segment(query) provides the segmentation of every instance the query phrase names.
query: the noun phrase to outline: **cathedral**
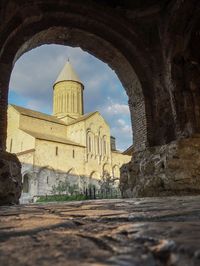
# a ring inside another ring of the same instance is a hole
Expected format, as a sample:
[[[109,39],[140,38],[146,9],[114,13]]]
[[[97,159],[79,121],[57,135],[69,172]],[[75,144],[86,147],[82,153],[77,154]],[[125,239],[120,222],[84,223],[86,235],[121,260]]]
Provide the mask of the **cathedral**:
[[[7,145],[7,151],[16,154],[22,165],[23,189],[22,197],[32,200],[37,196],[52,194],[52,188],[56,186],[59,182],[67,179],[72,184],[76,184],[81,191],[90,184],[98,185],[98,182],[106,173],[115,178],[119,178],[120,172],[119,170],[122,165],[130,161],[131,156],[124,154],[116,149],[115,138],[110,135],[110,127],[98,111],[96,111],[84,114],[84,105],[83,100],[84,86],[78,77],[69,61],[68,61],[63,68],[53,86],[53,115],[49,115],[22,107],[14,105],[9,105],[8,110]]]

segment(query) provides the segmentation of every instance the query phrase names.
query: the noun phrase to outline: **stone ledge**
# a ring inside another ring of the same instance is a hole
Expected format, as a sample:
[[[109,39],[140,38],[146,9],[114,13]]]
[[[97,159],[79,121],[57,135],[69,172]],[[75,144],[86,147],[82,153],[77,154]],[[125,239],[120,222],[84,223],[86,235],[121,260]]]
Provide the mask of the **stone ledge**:
[[[0,207],[0,264],[3,266],[16,266],[57,265],[62,266],[67,265],[91,265],[144,266],[157,265],[161,266],[168,265],[178,266],[187,265],[198,266],[200,262],[200,208],[199,206],[200,196],[194,197],[180,197],[148,198],[108,200],[102,200],[78,202],[24,205]]]

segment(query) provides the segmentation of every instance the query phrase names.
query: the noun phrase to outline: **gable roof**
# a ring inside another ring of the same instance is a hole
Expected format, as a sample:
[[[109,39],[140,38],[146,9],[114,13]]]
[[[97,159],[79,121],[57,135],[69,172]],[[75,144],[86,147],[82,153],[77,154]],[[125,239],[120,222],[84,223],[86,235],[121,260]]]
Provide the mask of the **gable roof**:
[[[134,145],[132,144],[131,146],[126,149],[123,153],[125,155],[132,155],[134,151]]]
[[[16,153],[17,156],[20,156],[26,154],[35,152],[35,149],[30,149],[20,152]]]
[[[95,114],[100,113],[97,111],[93,112],[92,112],[85,114],[78,118],[76,120],[69,123],[66,125],[70,125],[78,123],[83,121],[87,119]]]
[[[70,145],[82,147],[86,147],[80,144],[67,139],[51,135],[35,132],[27,130],[22,129],[20,129],[24,132],[28,134],[37,139],[50,141],[52,142],[54,142]]]
[[[15,110],[21,114],[31,117],[33,117],[39,119],[44,120],[55,123],[65,125],[67,124],[65,123],[57,118],[57,117],[40,112],[29,109],[19,106],[17,106],[12,104],[9,106],[12,106]]]
[[[64,66],[57,78],[54,84],[54,85],[59,82],[64,81],[74,81],[78,82],[82,84],[82,83],[79,78],[78,75],[77,75],[69,61],[67,61],[67,62]]]
[[[54,116],[50,115],[40,112],[29,109],[19,106],[11,104],[8,106],[11,106],[18,112],[23,115],[30,116],[28,117],[33,117],[39,119],[44,120],[55,123],[67,126],[78,123],[85,120],[94,115],[99,113],[98,111],[92,112],[85,114],[80,117],[69,123],[66,123]],[[106,120],[105,122],[107,123]]]

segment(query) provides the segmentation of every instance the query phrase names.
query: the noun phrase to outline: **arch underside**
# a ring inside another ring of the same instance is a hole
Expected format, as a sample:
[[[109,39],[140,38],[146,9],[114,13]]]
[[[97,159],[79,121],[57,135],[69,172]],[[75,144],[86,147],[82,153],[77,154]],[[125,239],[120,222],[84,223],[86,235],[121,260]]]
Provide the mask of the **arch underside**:
[[[166,53],[173,50],[170,46],[177,42],[177,34],[172,35],[172,24],[178,33],[186,28],[187,36],[184,37],[188,43],[191,36],[190,29],[194,26],[192,22],[199,19],[195,1],[185,1],[180,6],[178,2],[165,4],[165,0],[143,5],[147,13],[143,12],[134,2],[130,5],[118,3],[122,10],[127,12],[122,16],[117,7],[117,2],[113,5],[105,4],[103,5],[94,0],[85,5],[80,0],[60,2],[53,0],[19,1],[10,0],[4,16],[4,24],[0,38],[0,70],[2,74],[0,78],[1,100],[1,105],[6,107],[9,79],[14,63],[24,53],[40,45],[52,43],[80,47],[108,64],[117,74],[128,95],[132,122],[135,150],[144,150],[146,147],[165,144],[183,135],[184,127],[180,128],[178,118],[182,119],[180,115],[181,110],[176,106],[178,101],[174,92],[176,88],[169,74],[172,57],[166,57]],[[1,149],[5,149],[6,127],[5,108],[2,108],[2,113],[0,138],[1,142]],[[179,22],[178,17],[185,14],[185,22],[189,20],[189,26]],[[191,22],[188,18],[194,13],[194,18]],[[8,11],[12,6],[12,12]],[[157,25],[159,18],[161,23]],[[167,12],[163,13],[166,8]]]
[[[69,11],[63,13],[63,8],[57,8],[57,12],[47,12],[42,10],[42,5],[40,12],[33,10],[29,18],[24,19],[20,16],[20,21],[10,33],[3,46],[0,52],[0,67],[5,73],[4,78],[0,82],[2,90],[6,90],[4,98],[6,99],[9,80],[10,75],[15,62],[21,55],[30,50],[43,44],[56,44],[69,45],[73,47],[80,47],[108,64],[117,74],[128,95],[132,122],[135,148],[140,151],[147,146],[153,144],[153,132],[147,128],[152,125],[152,116],[147,114],[147,110],[151,112],[150,108],[151,104],[151,99],[145,96],[144,90],[142,83],[146,84],[149,77],[146,73],[147,64],[144,63],[144,56],[145,46],[142,53],[142,42],[138,41],[138,37],[134,31],[127,26],[119,22],[115,17],[111,20],[109,12],[102,15],[101,10],[93,12],[89,17],[79,12],[76,6],[69,4]],[[23,7],[20,8],[19,17],[23,12]],[[28,8],[32,8],[26,6],[26,13]],[[147,94],[150,93],[146,87]]]

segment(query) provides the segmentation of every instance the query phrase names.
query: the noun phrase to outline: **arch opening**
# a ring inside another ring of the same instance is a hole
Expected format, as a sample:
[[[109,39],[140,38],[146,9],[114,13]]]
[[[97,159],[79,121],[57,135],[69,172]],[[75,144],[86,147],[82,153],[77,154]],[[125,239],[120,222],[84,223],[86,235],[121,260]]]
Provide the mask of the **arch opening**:
[[[152,137],[150,136],[153,132],[147,128],[151,126],[152,117],[146,115],[146,109],[150,110],[150,100],[145,95],[141,85],[147,83],[147,74],[145,78],[146,69],[142,69],[145,64],[142,65],[143,57],[137,47],[137,40],[134,47],[131,41],[123,36],[124,32],[120,26],[117,31],[111,27],[105,31],[106,23],[110,17],[106,14],[102,21],[98,21],[93,29],[89,25],[90,20],[95,20],[95,18],[88,18],[81,26],[77,24],[77,20],[83,20],[82,14],[78,14],[75,20],[69,20],[69,14],[62,14],[59,20],[51,18],[55,14],[44,14],[44,25],[42,22],[38,23],[37,18],[31,20],[22,21],[23,29],[20,24],[15,29],[7,40],[0,54],[0,69],[3,68],[5,73],[1,88],[6,92],[2,101],[6,109],[8,84],[12,68],[17,59],[24,53],[43,44],[58,44],[69,45],[73,47],[80,47],[84,50],[87,51],[109,65],[116,73],[123,85],[129,98],[129,105],[131,113],[133,127],[134,141],[137,150],[141,150],[150,144]],[[130,31],[130,37],[136,40],[135,33]],[[2,148],[5,147],[5,136],[2,136]],[[5,129],[6,123],[5,119],[1,122]],[[143,72],[142,77],[139,81],[138,74]],[[133,70],[132,62],[134,61],[136,67]],[[31,18],[35,17],[33,12]],[[4,56],[9,53],[9,57]]]
[[[27,174],[25,174],[23,178],[23,193],[29,193],[30,187],[30,182],[29,175]]]

